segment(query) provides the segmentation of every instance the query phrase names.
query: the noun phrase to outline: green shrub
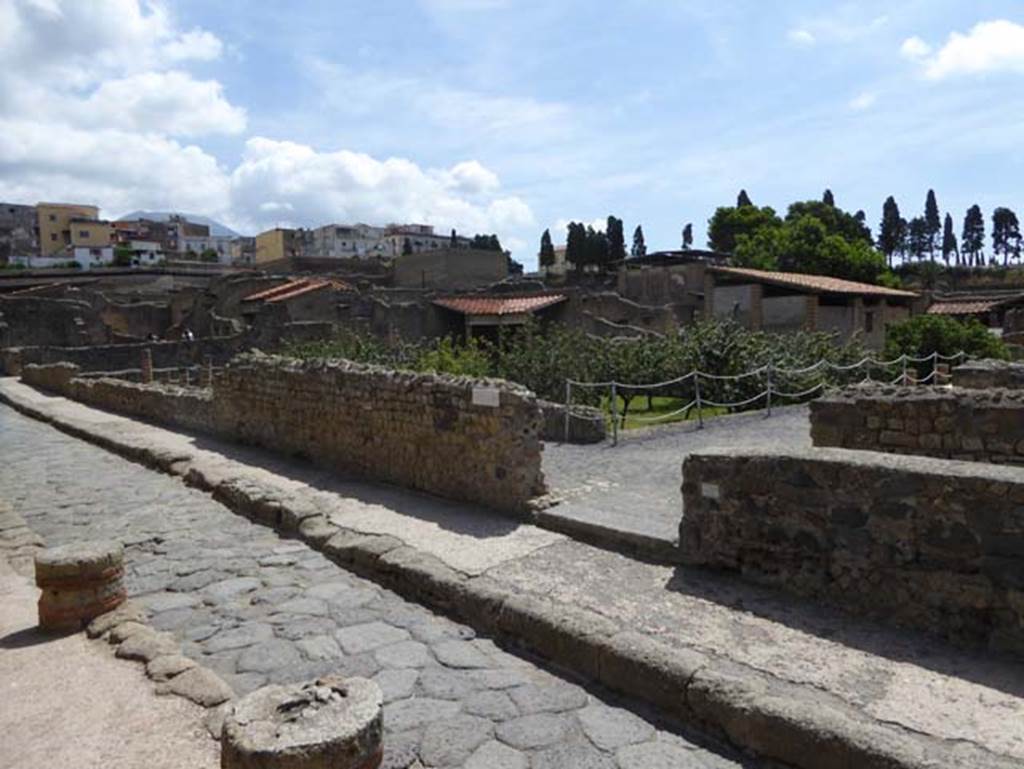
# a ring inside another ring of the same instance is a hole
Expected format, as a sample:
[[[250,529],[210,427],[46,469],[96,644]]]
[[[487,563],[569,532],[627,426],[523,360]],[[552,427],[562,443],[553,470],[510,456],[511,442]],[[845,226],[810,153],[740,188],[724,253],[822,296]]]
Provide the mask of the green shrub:
[[[942,355],[951,356],[963,351],[971,357],[1009,359],[1009,353],[1005,344],[976,319],[970,319],[965,322],[944,315],[920,315],[887,327],[887,338],[885,352],[887,358],[896,358],[902,355],[925,357],[937,352]]]

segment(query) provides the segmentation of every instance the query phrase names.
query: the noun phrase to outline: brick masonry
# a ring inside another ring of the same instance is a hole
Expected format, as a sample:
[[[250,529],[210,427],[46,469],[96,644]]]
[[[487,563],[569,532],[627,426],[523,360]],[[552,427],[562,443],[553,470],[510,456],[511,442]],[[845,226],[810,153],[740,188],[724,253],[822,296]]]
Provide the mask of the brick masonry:
[[[78,376],[74,364],[27,365],[22,373],[23,381],[94,406],[130,416],[207,433],[309,459],[315,463],[355,477],[375,479],[457,500],[520,514],[528,513],[531,500],[546,493],[541,467],[543,416],[537,400],[530,391],[509,382],[396,371],[344,361],[302,361],[253,353],[237,357],[215,377],[212,389],[136,383],[112,378]]]
[[[829,393],[810,404],[811,434],[814,445],[997,463],[1024,464],[1024,390],[979,390],[938,387],[901,388],[886,386],[857,385]]]
[[[683,470],[684,517],[680,527],[680,545],[685,563],[737,571],[752,579],[804,595],[823,598],[846,609],[937,633],[959,643],[981,644],[1024,655],[1024,474],[1015,468],[877,453],[818,448],[785,452],[711,450],[687,457]]]
[[[952,384],[957,387],[982,389],[995,388],[1024,389],[1024,363],[1015,362],[992,359],[983,359],[971,361],[955,367],[952,372]]]

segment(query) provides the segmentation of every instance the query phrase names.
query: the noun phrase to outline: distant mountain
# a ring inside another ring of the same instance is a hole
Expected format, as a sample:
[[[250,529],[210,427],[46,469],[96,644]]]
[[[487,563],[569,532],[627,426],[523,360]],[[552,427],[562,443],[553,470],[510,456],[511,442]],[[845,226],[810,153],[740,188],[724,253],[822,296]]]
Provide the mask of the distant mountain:
[[[118,217],[119,220],[148,219],[154,221],[168,221],[171,216],[176,214],[182,216],[189,221],[198,224],[204,224],[209,226],[211,235],[222,236],[238,237],[239,233],[216,221],[206,216],[192,214],[181,212],[170,212],[148,211],[138,210]]]

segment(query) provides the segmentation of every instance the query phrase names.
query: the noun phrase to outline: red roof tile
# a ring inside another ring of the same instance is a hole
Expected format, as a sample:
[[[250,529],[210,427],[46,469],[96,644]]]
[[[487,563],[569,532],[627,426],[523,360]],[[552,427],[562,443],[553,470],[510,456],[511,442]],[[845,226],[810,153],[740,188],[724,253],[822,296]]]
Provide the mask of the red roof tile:
[[[831,293],[914,298],[916,293],[898,290],[876,285],[857,282],[826,276],[796,273],[768,271],[748,268],[724,267],[709,267],[713,273],[740,278],[748,278],[755,281],[805,290],[815,293]]]
[[[243,302],[255,301],[272,302],[285,301],[307,293],[327,287],[331,287],[337,290],[352,290],[351,286],[343,281],[331,279],[293,279],[281,285],[252,294],[243,298]]]
[[[936,302],[928,307],[927,314],[946,315],[965,315],[985,313],[992,311],[1004,300],[990,299],[989,300],[945,301]]]
[[[556,304],[566,300],[566,296],[561,294],[551,294],[547,295],[522,297],[490,296],[474,296],[448,297],[435,300],[433,304],[467,315],[506,315],[533,312]]]

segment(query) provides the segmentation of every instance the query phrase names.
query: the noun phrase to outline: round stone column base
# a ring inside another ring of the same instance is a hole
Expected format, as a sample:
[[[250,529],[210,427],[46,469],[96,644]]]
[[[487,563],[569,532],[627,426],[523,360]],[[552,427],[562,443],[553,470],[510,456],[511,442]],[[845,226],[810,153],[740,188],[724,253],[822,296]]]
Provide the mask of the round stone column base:
[[[221,738],[221,769],[378,769],[382,760],[382,693],[374,682],[365,679],[328,676],[311,683],[267,686],[254,692],[230,706],[224,722]]]
[[[119,543],[95,541],[78,543],[42,550],[35,555],[35,579],[41,593],[38,604],[39,626],[45,630],[66,631],[79,630],[94,618],[114,609],[125,601],[126,593],[123,583],[123,548]]]

